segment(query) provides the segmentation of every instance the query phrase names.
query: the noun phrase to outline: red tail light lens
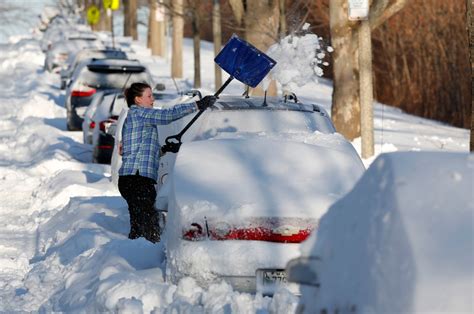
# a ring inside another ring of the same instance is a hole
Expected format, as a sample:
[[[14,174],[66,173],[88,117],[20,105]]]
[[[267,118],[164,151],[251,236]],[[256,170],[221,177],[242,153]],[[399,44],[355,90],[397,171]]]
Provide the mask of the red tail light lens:
[[[91,96],[96,93],[96,89],[91,88],[93,89],[83,90],[74,90],[71,92],[71,96],[74,97],[87,97]]]
[[[204,231],[200,224],[196,223],[191,224],[191,228],[183,230],[183,239],[191,241],[198,241],[207,238],[210,240],[237,240],[260,241],[287,243],[300,243],[310,236],[311,232],[315,229],[317,224],[315,220],[310,220],[295,218],[284,218],[280,219],[274,218],[261,218],[256,221],[249,221],[237,226],[232,226],[223,222],[214,222],[210,221],[205,224],[206,230]]]
[[[196,241],[204,239],[203,229],[200,224],[196,223],[192,223],[190,228],[184,231],[183,234],[183,238],[190,241]]]

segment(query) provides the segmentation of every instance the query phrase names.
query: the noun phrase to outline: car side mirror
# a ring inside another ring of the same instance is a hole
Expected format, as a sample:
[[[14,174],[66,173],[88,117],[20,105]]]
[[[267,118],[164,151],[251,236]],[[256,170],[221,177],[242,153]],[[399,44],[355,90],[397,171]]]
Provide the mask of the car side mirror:
[[[163,91],[167,88],[166,87],[163,83],[157,83],[155,86],[155,90],[159,91]]]
[[[320,257],[302,257],[290,260],[287,265],[286,270],[288,278],[288,281],[300,284],[318,287],[320,287],[320,282],[319,277],[317,273],[317,269],[320,269],[321,261]]]

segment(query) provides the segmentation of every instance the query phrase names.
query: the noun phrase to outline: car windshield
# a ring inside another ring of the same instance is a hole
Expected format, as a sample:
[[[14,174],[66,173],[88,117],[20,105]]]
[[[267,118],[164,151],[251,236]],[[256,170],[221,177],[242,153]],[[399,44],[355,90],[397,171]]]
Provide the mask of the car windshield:
[[[246,109],[248,110],[218,110],[210,112],[208,116],[201,121],[198,138],[203,139],[215,137],[232,137],[245,135],[248,136],[268,136],[272,134],[282,137],[285,134],[292,136],[296,134],[312,134],[317,131],[328,134],[334,133],[334,129],[331,124],[327,116],[323,116],[318,112],[291,110]]]
[[[125,71],[119,72],[97,72],[88,70],[86,66],[82,72],[78,79],[78,83],[82,85],[86,85],[98,89],[119,89],[123,88],[125,84],[129,85],[135,82],[144,82],[151,83],[151,78],[147,71],[137,72],[129,72]]]
[[[202,132],[198,138],[222,137],[229,137],[240,136],[244,134],[248,136],[269,136],[271,133],[280,137],[286,134],[290,136],[297,134],[312,134],[315,132],[330,134],[335,132],[334,128],[326,112],[320,106],[312,104],[297,103],[274,97],[264,99],[260,97],[244,98],[237,98],[223,96],[213,107],[212,111],[208,112],[208,118],[203,119],[200,126],[200,132]]]

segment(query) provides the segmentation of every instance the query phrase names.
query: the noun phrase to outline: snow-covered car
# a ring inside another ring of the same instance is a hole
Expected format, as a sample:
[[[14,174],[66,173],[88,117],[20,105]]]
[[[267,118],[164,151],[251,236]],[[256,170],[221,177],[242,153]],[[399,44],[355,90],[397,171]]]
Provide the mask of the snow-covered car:
[[[66,63],[68,65],[64,67],[60,70],[61,82],[61,89],[65,89],[69,81],[75,70],[81,62],[87,61],[91,61],[94,59],[119,59],[123,60],[128,58],[126,53],[118,49],[106,48],[108,49],[85,49],[80,51],[76,54],[70,55]]]
[[[68,59],[71,54],[75,54],[82,50],[86,48],[93,49],[98,49],[103,48],[103,45],[97,38],[93,33],[78,33],[80,34],[71,35],[67,37],[64,41],[57,42],[51,45],[51,47],[47,50],[45,59],[44,68],[46,71],[53,72],[59,72],[66,63]]]
[[[95,111],[91,119],[90,127],[92,124],[92,135],[93,157],[93,161],[97,163],[110,164],[114,146],[114,137],[109,130],[110,127],[117,122],[118,117],[123,110],[129,110],[122,92],[111,92],[104,96]],[[155,92],[153,94],[157,103],[170,101],[179,97],[179,95],[177,94]]]
[[[76,68],[66,92],[65,105],[67,112],[67,130],[81,130],[84,114],[95,93],[102,90],[115,89],[123,89],[135,82],[146,82],[152,85],[152,79],[146,67],[136,60],[101,59],[83,63]]]
[[[349,191],[366,170],[352,145],[336,132],[327,112],[317,104],[306,104],[274,98],[265,99],[222,96],[213,107],[207,110],[185,134],[179,154],[165,154],[160,161],[158,192],[156,207],[160,210],[169,210],[165,234],[167,261],[166,278],[175,284],[181,277],[192,276],[202,287],[223,279],[240,291],[272,294],[276,286],[286,282],[285,267],[288,261],[299,256],[300,243],[317,229],[319,219],[332,203]],[[177,133],[192,117],[185,117],[166,129],[168,135]],[[159,133],[165,140],[166,134]]]
[[[116,93],[122,91],[117,89],[113,89],[111,90],[105,90],[97,92],[92,96],[92,99],[84,114],[82,125],[83,139],[83,144],[92,144],[93,135],[93,131],[95,127],[95,121],[92,120],[97,108],[102,102],[105,96]]]
[[[302,246],[302,257],[290,262],[287,268],[290,280],[300,284],[302,294],[299,312],[304,313],[473,313],[473,272],[474,258],[473,215],[474,211],[473,184],[474,155],[467,153],[430,152],[398,152],[380,155],[373,163],[351,192],[334,204],[322,218],[317,233],[311,236]]]

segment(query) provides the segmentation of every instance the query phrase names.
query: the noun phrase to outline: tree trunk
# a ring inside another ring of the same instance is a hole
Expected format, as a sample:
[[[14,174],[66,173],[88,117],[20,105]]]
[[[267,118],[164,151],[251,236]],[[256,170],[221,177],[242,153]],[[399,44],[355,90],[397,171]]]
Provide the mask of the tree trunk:
[[[175,78],[183,78],[183,31],[184,27],[183,12],[183,0],[173,0],[172,3],[172,24],[173,28],[172,41],[172,54],[171,59],[172,63],[171,72],[171,76]]]
[[[213,16],[212,20],[213,26],[213,32],[214,52],[214,56],[217,56],[221,49],[222,44],[221,33],[221,22],[220,5],[219,0],[213,0]],[[222,72],[220,67],[216,64],[214,64],[215,76],[215,91],[222,85]]]
[[[200,71],[201,67],[200,62],[200,22],[198,12],[196,7],[192,14],[192,23],[193,39],[194,61],[194,88],[201,88],[201,76]]]
[[[360,135],[360,115],[359,82],[358,50],[357,39],[357,30],[350,27],[348,23],[348,7],[346,0],[330,0],[330,24],[332,43],[334,50],[332,55],[333,61],[334,86],[332,98],[332,119],[337,131],[349,140],[352,140]]]
[[[149,13],[148,20],[147,39],[147,48],[150,49],[152,44],[151,41],[153,31],[157,31],[155,30],[153,30],[154,25],[154,16],[153,16],[155,11],[154,10],[154,0],[149,0],[148,3]]]
[[[474,4],[474,0],[467,0],[467,19],[470,48],[470,52],[471,74],[471,119],[470,142],[470,153],[474,152],[474,28],[474,22],[472,16],[472,8]]]
[[[330,26],[332,46],[334,49],[333,57],[334,85],[332,101],[332,119],[337,131],[350,140],[360,136],[360,113],[359,76],[359,59],[358,36],[360,28],[360,22],[352,22],[348,20],[348,4],[347,0],[330,0]],[[407,0],[372,0],[369,15],[370,26],[372,30],[379,26],[386,20],[405,6]]]
[[[244,17],[245,31],[245,36],[246,40],[260,50],[264,52],[273,44],[278,41],[279,17],[279,1],[273,0],[261,0],[257,1],[247,1],[246,13]],[[277,90],[275,81],[272,81],[267,90],[267,96],[277,96]],[[254,95],[263,95],[264,93],[263,89],[259,86],[250,92]]]
[[[137,0],[123,0],[124,14],[124,36],[129,36],[136,40],[138,39],[137,28]]]
[[[151,50],[152,55],[164,56],[164,47],[163,43],[165,34],[164,33],[165,28],[164,25],[164,16],[163,7],[158,4],[157,0],[149,0],[149,9],[150,7],[148,38],[149,45],[148,46]]]
[[[286,35],[287,30],[286,15],[286,1],[284,0],[279,0],[279,14],[280,12],[279,21],[279,32],[280,38],[284,38]]]

